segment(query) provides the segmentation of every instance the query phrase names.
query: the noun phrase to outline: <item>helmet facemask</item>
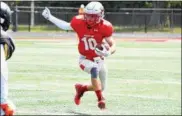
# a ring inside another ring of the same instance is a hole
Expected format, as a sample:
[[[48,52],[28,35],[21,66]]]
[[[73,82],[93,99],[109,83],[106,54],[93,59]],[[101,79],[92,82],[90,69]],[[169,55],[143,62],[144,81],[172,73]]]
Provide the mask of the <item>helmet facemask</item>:
[[[86,14],[85,12],[84,17],[84,18],[87,24],[91,26],[94,25],[99,22],[99,16],[95,14]]]
[[[84,19],[90,28],[91,27],[92,27],[96,25],[97,24],[99,24],[104,17],[104,9],[101,3],[97,2],[90,2],[85,8],[84,15]]]
[[[1,20],[0,24],[5,32],[6,31],[9,29],[10,23],[10,16],[4,13],[4,15],[2,11],[1,10],[0,16],[0,20]]]

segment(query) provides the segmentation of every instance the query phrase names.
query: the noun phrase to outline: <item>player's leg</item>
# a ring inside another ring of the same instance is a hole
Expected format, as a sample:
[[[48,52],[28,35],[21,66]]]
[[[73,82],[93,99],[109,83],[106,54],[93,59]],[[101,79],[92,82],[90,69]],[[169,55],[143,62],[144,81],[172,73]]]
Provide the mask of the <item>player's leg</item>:
[[[101,81],[97,79],[99,73],[100,76],[100,70],[101,71],[105,73],[105,69],[104,65],[103,67],[104,61],[99,58],[100,59],[96,58],[95,59],[96,61],[95,62],[82,58],[80,61],[80,66],[82,69],[83,70],[88,73],[91,74],[91,80],[92,84],[87,86],[87,90],[90,91],[99,90],[101,89],[101,85],[103,85],[99,82]],[[101,74],[101,75],[106,76],[102,74]]]
[[[77,105],[81,104],[80,103],[80,99],[86,91],[94,91],[94,89],[91,83],[90,85],[77,84],[75,86],[76,91],[76,95],[74,100]],[[92,67],[96,67],[98,65],[94,64],[95,63],[91,61],[86,59],[82,56],[80,56],[79,63],[80,68],[84,71],[90,74],[91,69]]]
[[[100,68],[99,72],[99,76],[101,84],[102,96],[106,96],[104,95],[105,91],[104,90],[106,89],[107,81],[107,69],[105,65],[104,66],[104,62],[101,62],[99,65],[99,70]],[[105,98],[102,98],[102,100],[98,102],[98,106],[102,108],[105,108]]]
[[[97,78],[91,78],[92,84],[91,86],[93,86],[93,90],[95,91],[98,101],[98,107],[101,109],[105,109],[105,100],[103,96],[101,84],[99,79]]]
[[[104,63],[102,64],[101,65],[99,73],[99,77],[101,82],[102,91],[104,91],[106,89],[107,85],[107,77],[108,71],[106,65]]]
[[[91,83],[93,84],[89,85],[85,85],[77,84],[76,87],[77,93],[81,93],[79,94],[77,94],[75,101],[76,101],[78,102],[74,102],[78,105],[80,103],[80,99],[84,92],[87,91],[95,91],[96,95],[98,99],[98,102],[101,102],[103,100],[103,96],[102,94],[100,80],[97,78],[99,73],[99,68],[98,64],[92,61],[82,58],[80,60],[80,66],[82,69],[83,70],[88,73],[91,74]],[[98,104],[100,109],[105,108],[105,103],[103,103],[100,107],[100,104]],[[78,92],[79,91],[81,92]]]
[[[1,111],[4,111],[0,113],[5,113],[5,115],[13,115],[15,109],[13,103],[11,103],[8,99],[8,70],[7,63],[5,59],[4,49],[2,43],[0,47],[1,55]]]

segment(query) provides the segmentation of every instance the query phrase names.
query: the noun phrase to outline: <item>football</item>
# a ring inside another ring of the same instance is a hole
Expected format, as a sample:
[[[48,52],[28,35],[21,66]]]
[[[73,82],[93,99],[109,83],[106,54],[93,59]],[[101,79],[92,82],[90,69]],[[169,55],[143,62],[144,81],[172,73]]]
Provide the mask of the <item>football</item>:
[[[100,50],[103,50],[102,44],[97,44],[96,47],[97,48]]]
[[[110,47],[107,43],[103,42],[102,44],[97,44],[96,47],[97,48],[100,50],[103,50],[103,47],[101,46],[105,46],[106,50],[109,50],[110,48]]]

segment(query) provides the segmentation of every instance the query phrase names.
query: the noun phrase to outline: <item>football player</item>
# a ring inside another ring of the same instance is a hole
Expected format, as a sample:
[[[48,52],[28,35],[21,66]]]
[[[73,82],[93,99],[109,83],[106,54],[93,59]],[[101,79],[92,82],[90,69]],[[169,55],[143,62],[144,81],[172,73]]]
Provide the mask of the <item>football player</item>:
[[[8,73],[7,60],[10,59],[15,49],[15,47],[14,43],[12,39],[7,33],[6,31],[8,30],[10,23],[10,19],[11,11],[9,7],[6,3],[2,2],[0,2],[0,43],[1,59],[1,63],[0,61],[1,67],[1,115],[12,116],[15,112],[15,107],[13,103],[9,100],[8,99]]]
[[[90,2],[85,6],[84,10],[84,14],[82,15],[78,15],[73,17],[70,23],[63,20],[57,18],[52,15],[51,14],[49,9],[47,8],[46,7],[42,13],[43,17],[50,21],[54,24],[60,28],[64,30],[74,30],[77,34],[79,38],[78,48],[79,54],[80,52],[79,64],[81,69],[91,75],[91,85],[75,84],[76,94],[74,100],[75,104],[79,105],[80,103],[81,98],[86,91],[94,91],[96,94],[98,101],[98,106],[101,110],[106,108],[105,101],[102,91],[105,89],[106,83],[107,74],[107,70],[104,63],[104,58],[114,53],[116,49],[115,46],[115,42],[112,36],[113,32],[113,28],[111,23],[108,21],[104,19],[104,9],[103,5],[99,2]],[[109,50],[105,45],[102,45],[103,41],[106,41],[110,47],[109,46]],[[102,46],[102,49],[98,48],[100,47],[95,47],[98,45]]]

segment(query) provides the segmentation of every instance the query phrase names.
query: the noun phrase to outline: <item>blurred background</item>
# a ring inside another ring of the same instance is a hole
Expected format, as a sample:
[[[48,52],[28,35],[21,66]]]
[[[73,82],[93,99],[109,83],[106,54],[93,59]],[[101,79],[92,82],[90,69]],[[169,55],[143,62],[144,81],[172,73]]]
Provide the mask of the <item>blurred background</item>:
[[[105,19],[109,20],[114,26],[115,32],[158,32],[181,33],[181,9],[182,5],[181,1],[101,1],[105,8]],[[81,4],[85,5],[90,1],[36,1],[32,0],[30,1],[5,1],[11,8],[13,12],[12,17],[12,27],[11,27],[13,31],[62,31],[55,26],[51,23],[43,18],[41,14],[46,5],[51,11],[52,15],[67,21],[70,21],[73,16],[78,14],[78,10]]]

